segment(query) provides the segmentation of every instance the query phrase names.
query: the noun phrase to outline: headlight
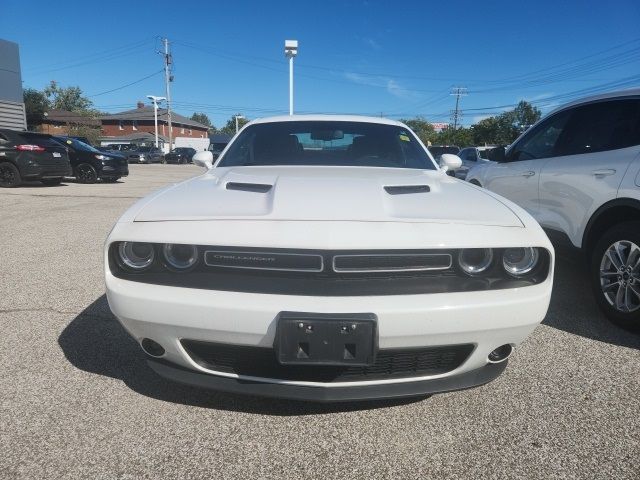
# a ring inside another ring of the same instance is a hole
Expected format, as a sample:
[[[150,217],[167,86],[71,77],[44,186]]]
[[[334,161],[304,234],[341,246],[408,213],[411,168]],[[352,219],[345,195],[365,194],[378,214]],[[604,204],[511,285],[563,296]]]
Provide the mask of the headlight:
[[[517,277],[522,276],[532,271],[536,266],[538,262],[539,254],[537,249],[530,247],[525,247],[523,248],[509,248],[504,251],[503,256],[503,266],[506,272],[513,276]]]
[[[95,157],[96,159],[101,160],[108,160],[112,157],[106,156],[108,155],[96,154]]]
[[[154,260],[155,256],[155,251],[153,245],[149,243],[131,242],[121,242],[118,247],[119,258],[123,265],[132,270],[137,271],[141,271],[150,267]]]
[[[175,244],[165,244],[163,247],[163,251],[164,257],[168,265],[179,270],[185,270],[195,265],[198,260],[198,250],[195,245]]]
[[[459,252],[458,259],[458,264],[463,271],[469,275],[474,275],[479,274],[487,270],[491,266],[493,259],[493,253],[491,249],[486,249],[478,248],[476,249],[464,249]]]

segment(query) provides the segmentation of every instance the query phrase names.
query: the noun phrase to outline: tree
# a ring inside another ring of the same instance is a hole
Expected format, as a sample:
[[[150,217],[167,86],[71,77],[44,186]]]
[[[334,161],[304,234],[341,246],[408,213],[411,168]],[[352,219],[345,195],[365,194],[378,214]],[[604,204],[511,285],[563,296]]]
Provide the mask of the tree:
[[[32,131],[36,126],[41,125],[44,118],[44,114],[49,110],[49,102],[46,96],[41,92],[35,89],[28,88],[23,91],[23,97],[25,105],[27,124],[27,128]]]
[[[511,143],[527,128],[539,120],[541,116],[540,110],[526,101],[520,101],[516,107],[512,110],[504,112],[502,114],[484,119],[472,126],[473,141],[476,145],[487,144],[491,144],[506,145]]]
[[[401,120],[401,121],[411,128],[411,129],[420,139],[426,146],[429,141],[433,142],[433,140],[436,135],[434,127],[427,120],[422,117],[417,117],[413,119]]]
[[[236,132],[236,116],[241,116],[241,114],[237,114],[230,118],[222,129],[220,129],[220,133],[231,135],[234,135]],[[237,119],[238,123],[238,128],[240,129],[250,121],[243,117]]]
[[[204,113],[194,112],[192,116],[191,115],[191,120],[198,122],[211,128],[213,126],[210,120],[206,114]]]
[[[64,88],[59,86],[56,81],[51,81],[49,85],[43,91],[49,102],[50,108],[57,109],[90,114],[88,115],[93,115],[97,113],[93,108],[93,102],[84,96],[80,87],[68,87]]]

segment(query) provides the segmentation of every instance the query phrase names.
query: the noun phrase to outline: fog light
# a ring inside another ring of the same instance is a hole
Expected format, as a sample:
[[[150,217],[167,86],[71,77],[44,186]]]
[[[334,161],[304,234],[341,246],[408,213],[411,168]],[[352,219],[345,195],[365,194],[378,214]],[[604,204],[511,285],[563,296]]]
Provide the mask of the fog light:
[[[165,349],[158,343],[148,338],[144,338],[141,343],[142,349],[149,355],[153,357],[162,357],[165,353]]]

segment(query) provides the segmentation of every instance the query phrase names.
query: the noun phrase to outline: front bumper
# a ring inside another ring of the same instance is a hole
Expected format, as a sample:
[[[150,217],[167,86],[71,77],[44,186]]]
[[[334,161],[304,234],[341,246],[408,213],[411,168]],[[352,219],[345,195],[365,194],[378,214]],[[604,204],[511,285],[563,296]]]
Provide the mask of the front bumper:
[[[111,165],[107,164],[102,166],[100,174],[101,177],[115,177],[119,178],[121,177],[128,176],[129,173],[128,164],[122,165]]]
[[[399,398],[418,396],[470,388],[490,382],[499,376],[507,366],[507,361],[495,364],[488,364],[481,368],[456,375],[426,380],[389,384],[357,385],[338,388],[320,388],[298,385],[284,385],[210,375],[183,368],[161,360],[150,359],[146,362],[156,373],[164,378],[187,385],[230,393],[321,402],[339,402]]]
[[[323,401],[333,401],[418,395],[470,387],[488,382],[500,374],[506,364],[490,364],[487,359],[490,352],[504,344],[518,345],[545,317],[550,299],[552,276],[539,285],[503,290],[416,295],[402,295],[371,297],[317,297],[259,294],[190,289],[146,284],[116,278],[107,270],[106,279],[108,300],[112,311],[131,335],[139,342],[148,337],[164,347],[165,353],[161,359],[151,361],[152,368],[161,375],[176,381],[232,392]],[[378,317],[378,343],[380,350],[446,345],[473,344],[474,350],[460,366],[447,373],[423,377],[328,383],[272,378],[261,378],[211,370],[194,361],[181,344],[182,339],[261,347],[273,347],[277,316],[283,311],[330,313],[348,313],[371,312]]]

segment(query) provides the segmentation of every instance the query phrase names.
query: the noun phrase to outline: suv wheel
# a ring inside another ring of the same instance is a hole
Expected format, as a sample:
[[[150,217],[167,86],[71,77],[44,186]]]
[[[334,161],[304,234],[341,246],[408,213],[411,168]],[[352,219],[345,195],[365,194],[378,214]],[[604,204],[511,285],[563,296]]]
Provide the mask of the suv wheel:
[[[96,183],[98,178],[97,173],[94,167],[89,164],[85,163],[80,163],[76,168],[75,175],[76,173],[76,178],[79,183],[83,183],[87,184],[92,183]]]
[[[21,184],[21,178],[18,169],[12,163],[4,162],[0,164],[0,187],[9,188],[16,187]]]
[[[619,224],[608,231],[600,238],[591,255],[591,274],[592,284],[598,304],[610,321],[624,328],[636,331],[640,330],[640,222],[634,221]]]

